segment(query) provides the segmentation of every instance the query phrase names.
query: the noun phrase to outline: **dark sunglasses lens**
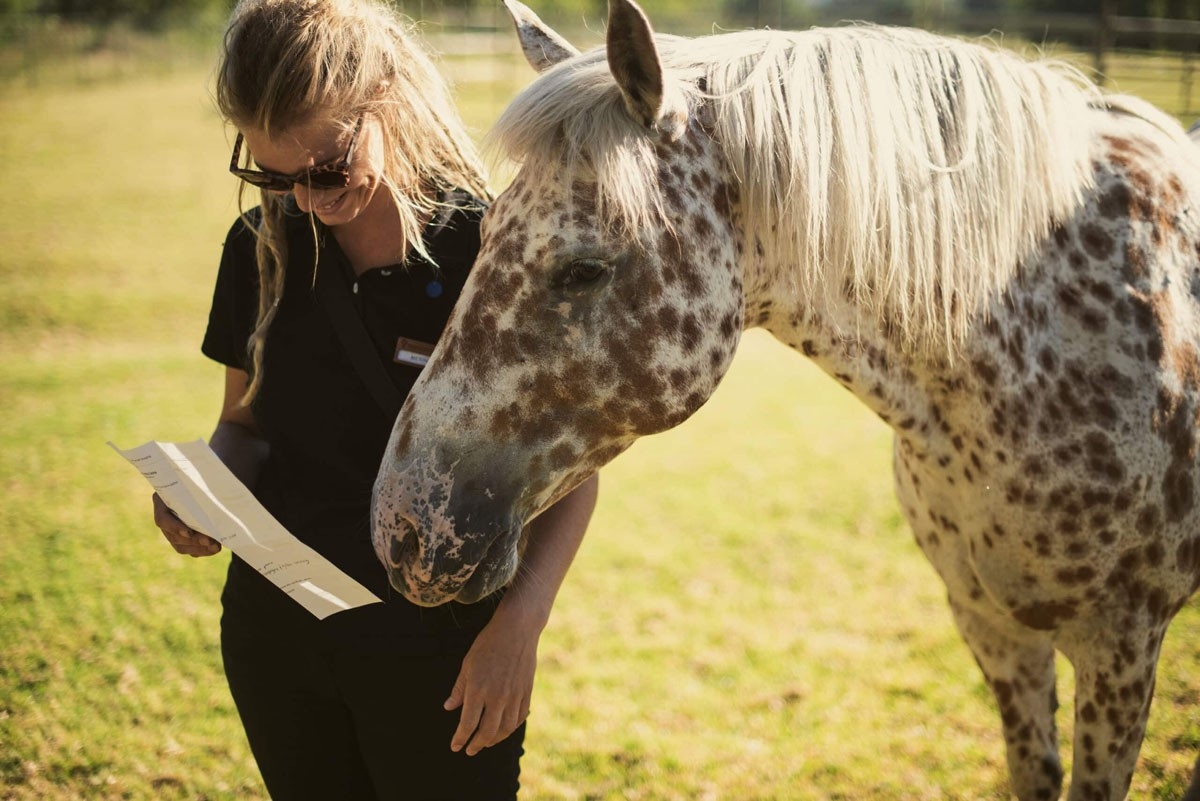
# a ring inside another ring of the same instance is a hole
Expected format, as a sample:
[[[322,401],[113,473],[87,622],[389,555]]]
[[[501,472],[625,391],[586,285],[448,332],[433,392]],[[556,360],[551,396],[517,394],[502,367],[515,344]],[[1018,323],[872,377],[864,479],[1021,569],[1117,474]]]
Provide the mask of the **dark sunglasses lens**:
[[[286,191],[291,189],[292,183],[284,178],[271,175],[256,171],[248,170],[237,170],[233,173],[246,182],[263,189],[274,191]]]
[[[349,175],[345,172],[339,170],[337,171],[311,172],[308,177],[310,185],[315,188],[322,189],[333,189],[346,187],[349,183]]]

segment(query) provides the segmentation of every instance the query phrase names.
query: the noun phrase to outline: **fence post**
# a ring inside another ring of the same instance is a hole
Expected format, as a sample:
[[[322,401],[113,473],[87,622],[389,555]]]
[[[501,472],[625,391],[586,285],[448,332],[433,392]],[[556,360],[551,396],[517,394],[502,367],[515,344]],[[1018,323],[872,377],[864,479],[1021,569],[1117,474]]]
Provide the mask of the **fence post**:
[[[1192,51],[1186,47],[1181,51],[1182,69],[1180,88],[1180,114],[1191,114],[1194,110],[1192,104],[1193,66]]]
[[[1107,53],[1111,46],[1111,19],[1114,12],[1115,0],[1100,0],[1095,40],[1094,65],[1097,76],[1097,82],[1101,85],[1107,84],[1107,70],[1106,59]]]
[[[759,0],[756,4],[756,20],[755,27],[760,28],[765,28],[769,27],[777,30],[782,28],[782,3],[778,0]]]

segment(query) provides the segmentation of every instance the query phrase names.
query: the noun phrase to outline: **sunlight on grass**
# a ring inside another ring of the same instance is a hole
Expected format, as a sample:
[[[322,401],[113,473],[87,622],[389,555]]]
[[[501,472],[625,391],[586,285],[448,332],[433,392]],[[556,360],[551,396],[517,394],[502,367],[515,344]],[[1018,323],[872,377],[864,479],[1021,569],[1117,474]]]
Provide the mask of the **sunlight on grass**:
[[[522,783],[531,799],[1001,799],[1008,792],[997,713],[970,655],[954,630],[939,582],[916,548],[891,493],[889,431],[815,367],[760,332],[750,332],[725,383],[693,419],[673,431],[643,440],[603,471],[601,507],[545,635]],[[198,561],[175,556],[153,526],[145,484],[104,445],[207,437],[220,405],[220,370],[199,353],[221,242],[236,211],[233,182],[225,172],[230,142],[207,98],[208,68],[190,68],[113,84],[2,90],[0,148],[8,191],[0,195],[0,399],[3,418],[0,521],[0,781],[7,799],[265,799],[224,682],[217,643],[218,599],[228,555]],[[1195,667],[1200,659],[1200,609],[1183,611],[1165,645],[1156,704],[1132,796],[1174,799],[1185,786],[1200,738]],[[530,73],[512,47],[483,53],[483,61],[447,57],[466,119],[481,133]],[[1072,710],[1070,666],[1060,660],[1060,738],[1069,742]]]

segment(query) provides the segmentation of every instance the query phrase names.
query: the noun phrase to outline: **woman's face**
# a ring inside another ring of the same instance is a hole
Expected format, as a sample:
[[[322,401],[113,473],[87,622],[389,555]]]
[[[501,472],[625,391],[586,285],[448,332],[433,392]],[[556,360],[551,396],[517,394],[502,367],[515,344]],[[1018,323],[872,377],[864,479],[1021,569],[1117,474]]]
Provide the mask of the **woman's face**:
[[[295,182],[291,190],[301,211],[313,214],[329,227],[343,225],[356,219],[376,197],[387,198],[388,192],[376,193],[382,183],[383,158],[382,133],[378,119],[368,114],[363,118],[362,127],[354,139],[354,125],[348,127],[333,118],[321,115],[269,137],[262,131],[250,127],[242,131],[246,145],[259,169],[280,174],[302,176],[306,169],[337,163],[344,159],[353,144],[349,167],[349,183],[345,187],[333,189],[310,187],[304,182]]]

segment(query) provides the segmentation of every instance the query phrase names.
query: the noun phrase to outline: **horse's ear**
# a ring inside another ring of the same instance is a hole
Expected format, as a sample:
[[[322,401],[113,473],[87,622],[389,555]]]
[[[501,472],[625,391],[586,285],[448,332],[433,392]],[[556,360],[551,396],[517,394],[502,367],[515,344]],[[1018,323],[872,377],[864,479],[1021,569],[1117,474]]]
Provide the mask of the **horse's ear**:
[[[517,0],[504,0],[504,3],[514,22],[522,49],[531,66],[540,73],[560,62],[578,55],[579,51],[555,31],[548,26],[531,10]]]
[[[675,141],[683,134],[687,119],[687,109],[681,98],[668,95],[665,89],[664,77],[650,23],[643,10],[631,0],[609,0],[609,15],[606,40],[609,67],[621,90],[628,110],[638,123],[657,132],[669,141]]]

